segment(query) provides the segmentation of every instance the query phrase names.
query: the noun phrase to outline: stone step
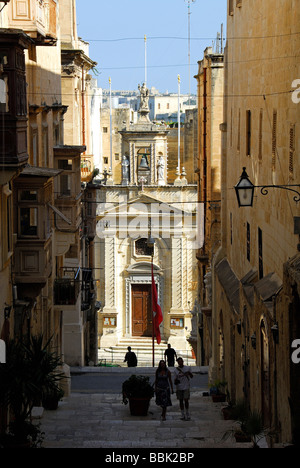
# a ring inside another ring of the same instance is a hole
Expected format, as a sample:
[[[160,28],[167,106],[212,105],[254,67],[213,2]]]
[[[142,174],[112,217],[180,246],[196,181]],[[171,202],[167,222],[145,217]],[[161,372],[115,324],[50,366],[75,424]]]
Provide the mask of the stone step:
[[[98,356],[99,362],[101,362],[116,364],[122,367],[128,365],[123,361],[129,345],[132,349],[136,353],[138,361],[138,366],[148,367],[153,365],[153,359],[152,338],[142,337],[137,339],[133,338],[121,338],[117,345],[107,348],[100,348],[98,351]],[[158,360],[164,359],[164,353],[167,348],[167,342],[163,341],[158,345],[155,340],[154,355],[155,366],[160,361]],[[196,365],[196,361],[193,357],[191,348],[187,346],[187,349],[183,350],[177,350],[176,348],[177,355],[183,357],[185,364],[190,365]]]

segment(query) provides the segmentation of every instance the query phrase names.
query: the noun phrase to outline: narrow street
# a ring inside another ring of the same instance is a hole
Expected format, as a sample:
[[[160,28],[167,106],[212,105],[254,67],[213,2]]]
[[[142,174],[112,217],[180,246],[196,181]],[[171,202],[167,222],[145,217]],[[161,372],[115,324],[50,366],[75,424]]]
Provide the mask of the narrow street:
[[[125,368],[99,368],[91,373],[86,370],[80,374],[76,371],[72,378],[72,394],[61,402],[57,411],[45,411],[41,420],[41,429],[45,433],[44,448],[95,448],[120,450],[129,449],[134,453],[134,449],[150,449],[195,450],[201,448],[248,448],[250,444],[236,444],[234,440],[221,441],[224,432],[232,427],[232,421],[224,421],[221,414],[222,403],[214,404],[210,397],[202,395],[207,389],[207,374],[200,374],[200,368],[193,368],[194,376],[191,392],[190,407],[191,421],[181,421],[179,407],[175,394],[172,397],[172,407],[168,409],[167,418],[164,422],[160,421],[160,408],[156,406],[154,398],[151,402],[147,417],[135,417],[130,415],[129,406],[122,403],[121,386],[122,382],[128,378],[132,371]],[[150,382],[154,376],[154,370],[150,368],[137,368],[136,372],[142,375],[150,375]]]

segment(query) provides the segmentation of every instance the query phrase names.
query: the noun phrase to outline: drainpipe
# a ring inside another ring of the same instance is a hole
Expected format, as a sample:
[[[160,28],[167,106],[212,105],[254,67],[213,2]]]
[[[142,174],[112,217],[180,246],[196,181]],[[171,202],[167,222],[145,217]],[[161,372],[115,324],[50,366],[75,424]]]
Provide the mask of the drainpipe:
[[[85,89],[84,70],[84,64],[82,67],[82,145],[85,146],[86,146],[86,141],[85,122],[86,119],[85,114]]]
[[[203,117],[204,115],[203,122],[203,192],[204,212],[204,238],[205,240],[206,228],[206,218],[207,208],[206,204],[207,198],[207,70],[205,67],[203,71],[204,78],[204,82],[203,87],[204,87],[203,94]]]

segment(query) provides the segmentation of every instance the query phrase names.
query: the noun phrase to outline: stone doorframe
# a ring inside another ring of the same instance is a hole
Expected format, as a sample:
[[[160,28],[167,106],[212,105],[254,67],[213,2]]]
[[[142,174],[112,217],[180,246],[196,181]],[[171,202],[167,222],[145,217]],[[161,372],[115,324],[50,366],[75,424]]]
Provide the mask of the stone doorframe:
[[[132,335],[132,285],[141,284],[151,284],[151,264],[142,262],[134,265],[127,270],[130,275],[125,281],[126,285],[126,293],[125,316],[125,337],[131,337]],[[157,292],[160,304],[162,307],[162,302],[163,278],[159,276],[160,268],[154,264],[154,277],[157,289]],[[164,315],[163,306],[162,308],[163,315]]]

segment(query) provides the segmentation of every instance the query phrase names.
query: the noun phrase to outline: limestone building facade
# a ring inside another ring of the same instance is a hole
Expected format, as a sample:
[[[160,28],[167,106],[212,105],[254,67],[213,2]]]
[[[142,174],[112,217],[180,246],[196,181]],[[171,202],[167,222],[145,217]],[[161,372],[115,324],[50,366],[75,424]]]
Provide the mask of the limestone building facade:
[[[93,257],[93,211],[81,209],[87,206],[86,200],[94,196],[87,187],[93,176],[92,157],[90,151],[89,97],[86,92],[90,82],[89,70],[95,63],[88,58],[88,46],[79,42],[76,30],[76,6],[74,0],[46,1],[30,0],[26,2],[11,0],[0,11],[1,34],[1,94],[2,138],[1,173],[1,247],[0,278],[3,285],[0,295],[0,331],[6,340],[42,334],[46,340],[52,337],[52,345],[69,365],[83,364],[91,359],[89,338],[90,318],[95,315],[86,304],[93,304],[91,265]],[[77,75],[65,83],[66,57],[71,61],[72,51],[74,63],[66,75]],[[77,108],[74,100],[68,101],[70,96],[75,96],[79,92]],[[70,131],[70,122],[79,124],[73,125],[75,132]],[[92,346],[95,356],[97,346]],[[85,166],[87,158],[90,164]]]
[[[214,52],[209,46],[204,52],[204,59],[198,62],[198,74],[194,77],[197,81],[198,103],[198,131],[197,158],[195,158],[196,173],[198,177],[198,201],[203,204],[203,231],[204,243],[197,252],[199,281],[198,288],[198,308],[194,311],[198,314],[195,318],[196,325],[194,329],[200,332],[194,335],[194,339],[197,343],[197,361],[203,365],[209,365],[212,349],[212,264],[215,256],[220,246],[221,232],[221,138],[222,134],[220,128],[223,121],[224,85],[224,54]]]
[[[299,49],[299,32],[300,12],[293,1],[241,1],[228,0],[227,39],[225,58],[224,117],[222,127],[222,159],[221,246],[214,258],[213,269],[211,381],[226,378],[231,399],[244,398],[251,408],[261,411],[266,426],[278,429],[279,439],[284,442],[299,442],[300,413],[299,397],[300,367],[296,360],[292,360],[293,346],[300,334],[299,307],[299,197],[289,189],[299,190],[300,110],[296,86],[300,71],[296,56]],[[234,188],[240,179],[244,167],[255,188],[252,207],[239,207]],[[260,188],[270,186],[266,191]]]

